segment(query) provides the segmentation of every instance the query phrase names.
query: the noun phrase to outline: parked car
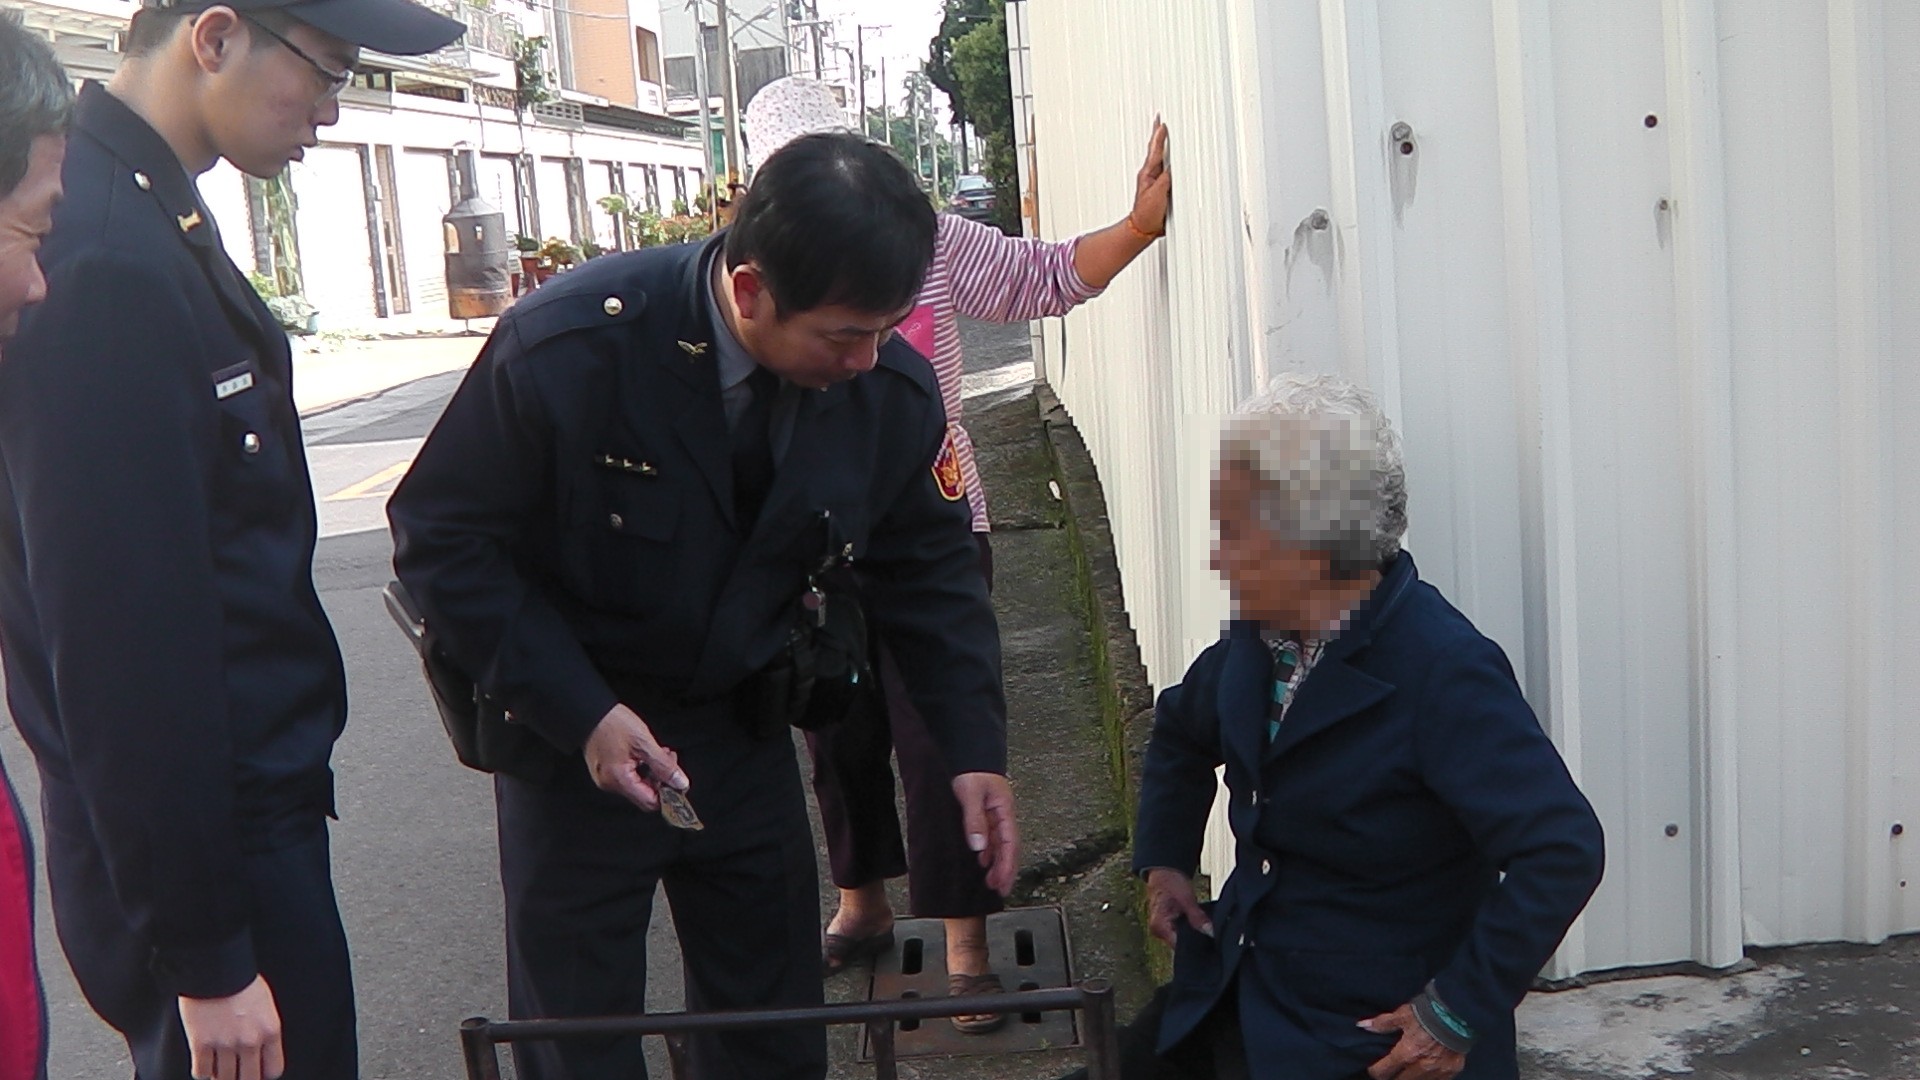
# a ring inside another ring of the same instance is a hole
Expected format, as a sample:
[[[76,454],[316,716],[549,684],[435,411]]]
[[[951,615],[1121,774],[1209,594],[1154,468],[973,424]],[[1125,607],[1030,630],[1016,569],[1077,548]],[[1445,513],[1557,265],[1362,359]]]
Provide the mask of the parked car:
[[[963,175],[957,178],[949,206],[952,212],[976,222],[991,223],[995,215],[996,203],[996,191],[991,181],[981,175]]]

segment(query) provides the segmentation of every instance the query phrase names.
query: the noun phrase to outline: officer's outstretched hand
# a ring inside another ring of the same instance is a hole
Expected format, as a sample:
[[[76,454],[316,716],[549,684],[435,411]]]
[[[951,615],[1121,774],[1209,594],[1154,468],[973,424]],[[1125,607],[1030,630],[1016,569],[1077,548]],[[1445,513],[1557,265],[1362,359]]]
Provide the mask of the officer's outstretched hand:
[[[990,773],[977,772],[961,774],[954,779],[953,788],[961,808],[969,847],[978,854],[981,867],[987,868],[986,883],[1003,896],[1010,894],[1018,867],[1019,847],[1012,788],[1006,776]]]
[[[679,767],[676,753],[658,744],[647,724],[626,705],[616,705],[597,725],[585,745],[584,756],[594,783],[603,790],[622,795],[644,811],[658,811],[661,802],[654,784],[662,781],[679,790],[686,791],[690,785],[689,779]]]
[[[190,1053],[190,1071],[195,1080],[276,1080],[286,1071],[280,1019],[274,997],[264,978],[257,975],[252,983],[238,993],[221,999],[178,998],[178,1007]]]

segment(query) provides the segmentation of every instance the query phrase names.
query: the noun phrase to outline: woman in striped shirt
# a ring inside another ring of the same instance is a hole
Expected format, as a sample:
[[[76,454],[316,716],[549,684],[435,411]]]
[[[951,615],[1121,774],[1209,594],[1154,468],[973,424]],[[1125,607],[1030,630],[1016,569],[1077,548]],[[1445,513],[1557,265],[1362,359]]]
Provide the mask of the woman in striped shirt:
[[[884,884],[890,878],[907,875],[911,908],[918,916],[944,919],[950,994],[998,993],[1003,987],[989,965],[985,919],[1002,907],[967,843],[948,768],[902,684],[884,640],[875,643],[887,711],[885,724],[848,725],[808,735],[831,872],[841,901],[824,934],[823,967],[828,975],[893,947],[893,916]],[[987,508],[970,438],[961,422],[963,361],[957,316],[1007,324],[1062,315],[1097,295],[1165,230],[1172,180],[1166,165],[1167,128],[1156,119],[1131,212],[1112,226],[1059,243],[1012,236],[953,214],[940,215],[935,256],[915,309],[899,332],[932,362],[951,428],[937,471],[954,499],[968,499],[984,572],[991,588],[992,566]],[[762,88],[744,113],[749,162],[756,165],[795,137],[845,127],[844,114],[827,83],[787,77]],[[897,752],[909,824],[903,847],[889,757]],[[956,1016],[959,1031],[982,1034],[1003,1024],[1003,1015]]]

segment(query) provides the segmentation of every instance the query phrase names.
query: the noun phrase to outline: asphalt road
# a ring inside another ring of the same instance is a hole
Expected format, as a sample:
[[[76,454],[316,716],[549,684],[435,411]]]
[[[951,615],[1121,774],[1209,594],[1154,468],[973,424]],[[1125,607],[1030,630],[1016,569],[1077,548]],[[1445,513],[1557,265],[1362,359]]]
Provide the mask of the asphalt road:
[[[314,576],[340,641],[349,675],[350,721],[334,755],[341,818],[332,831],[336,884],[352,948],[360,1013],[363,1077],[376,1078],[447,1078],[462,1075],[455,1034],[460,1019],[477,1014],[504,1016],[500,909],[490,782],[456,764],[430,708],[415,659],[385,613],[378,591],[390,578],[391,543],[379,515],[391,483],[363,483],[409,461],[458,379],[440,375],[387,396],[323,415],[308,431],[321,499],[360,483],[370,497],[320,506],[330,526],[316,553]],[[86,1008],[58,952],[42,884],[39,928],[43,974],[48,986],[52,1032],[51,1075],[56,1078],[127,1076],[131,1071],[121,1042]],[[0,745],[24,801],[38,798],[26,753],[9,726]],[[343,508],[361,515],[343,520]]]
[[[463,1075],[455,1033],[460,1020],[473,1015],[505,1016],[501,913],[490,781],[456,764],[430,706],[415,658],[386,614],[378,592],[390,578],[391,543],[384,522],[384,502],[461,378],[455,373],[426,378],[307,418],[305,427],[323,529],[313,574],[342,646],[349,678],[350,720],[334,756],[340,815],[333,831],[335,881],[352,950],[360,1021],[362,1074],[368,1080],[445,1080]],[[42,870],[38,894],[39,949],[51,1020],[51,1076],[55,1079],[125,1077],[132,1072],[120,1039],[93,1016],[72,980],[55,939]],[[969,358],[969,384],[981,391],[1003,389],[1026,381],[1025,327],[978,327],[978,347]],[[657,903],[650,962],[650,1008],[661,1010],[681,1007],[680,970],[665,902]],[[29,755],[10,724],[0,725],[0,754],[27,807],[37,806],[37,783]],[[668,1075],[658,1045],[653,1075]]]

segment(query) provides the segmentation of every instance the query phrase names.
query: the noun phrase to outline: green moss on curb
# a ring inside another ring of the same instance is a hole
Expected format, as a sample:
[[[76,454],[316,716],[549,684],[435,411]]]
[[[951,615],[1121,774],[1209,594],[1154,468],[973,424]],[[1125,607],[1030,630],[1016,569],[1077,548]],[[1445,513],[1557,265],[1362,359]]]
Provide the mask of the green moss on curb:
[[[1100,718],[1100,739],[1106,756],[1110,783],[1123,816],[1129,852],[1136,832],[1139,763],[1130,752],[1130,724],[1150,695],[1135,646],[1132,656],[1120,660],[1113,655],[1114,641],[1132,642],[1132,632],[1118,588],[1117,567],[1111,573],[1113,588],[1101,589],[1093,560],[1114,566],[1111,538],[1104,526],[1105,508],[1095,468],[1063,408],[1048,387],[1037,387],[1034,399],[1047,434],[1046,449],[1062,505],[1062,523],[1067,533],[1072,560],[1072,589],[1086,626]],[[1142,883],[1133,879],[1131,904],[1145,942],[1148,968],[1156,984],[1171,978],[1171,952],[1149,933],[1145,893]],[[1073,492],[1084,484],[1090,489],[1092,506],[1076,502]]]

